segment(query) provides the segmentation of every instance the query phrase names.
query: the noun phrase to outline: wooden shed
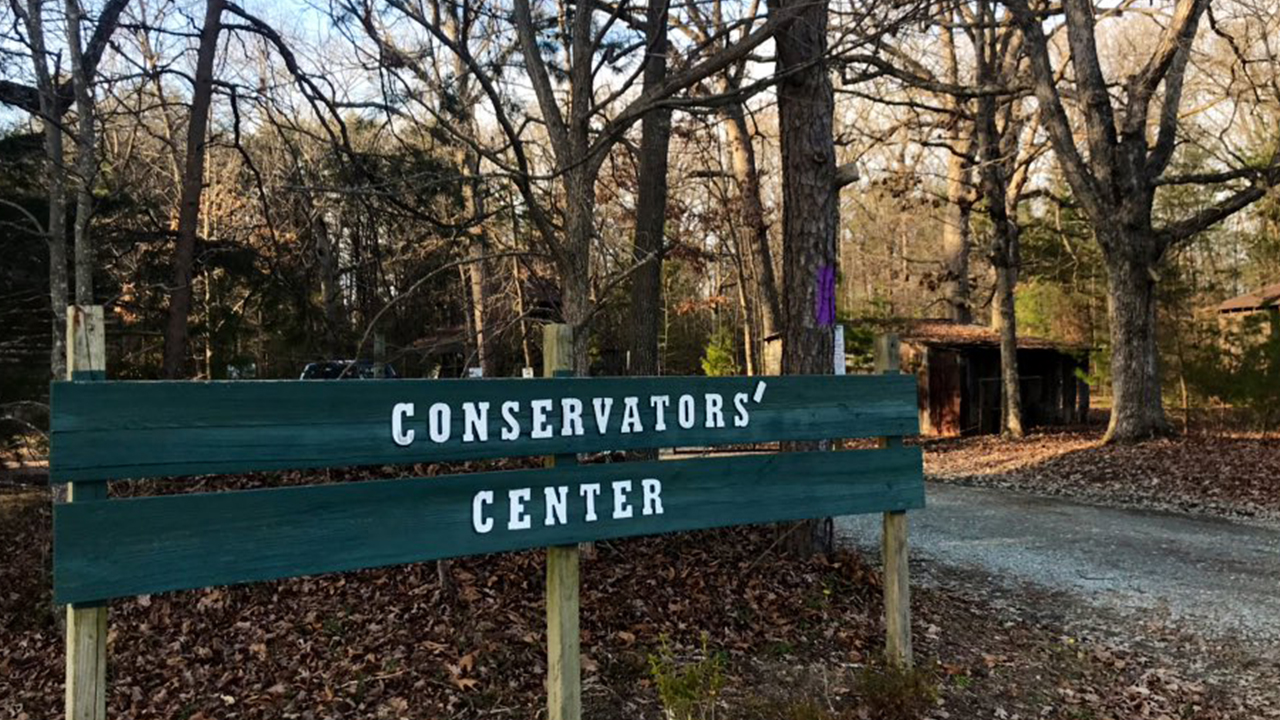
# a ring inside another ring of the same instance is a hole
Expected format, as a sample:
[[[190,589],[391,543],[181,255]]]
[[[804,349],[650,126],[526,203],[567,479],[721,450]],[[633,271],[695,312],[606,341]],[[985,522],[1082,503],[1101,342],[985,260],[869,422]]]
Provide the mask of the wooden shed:
[[[906,322],[896,328],[901,340],[902,369],[918,376],[921,434],[935,436],[951,436],[998,433],[1000,429],[1000,357],[998,332],[990,327],[936,320]],[[1019,338],[1018,357],[1024,427],[1080,424],[1087,419],[1089,404],[1089,386],[1082,378],[1088,370],[1088,348],[1026,336]]]

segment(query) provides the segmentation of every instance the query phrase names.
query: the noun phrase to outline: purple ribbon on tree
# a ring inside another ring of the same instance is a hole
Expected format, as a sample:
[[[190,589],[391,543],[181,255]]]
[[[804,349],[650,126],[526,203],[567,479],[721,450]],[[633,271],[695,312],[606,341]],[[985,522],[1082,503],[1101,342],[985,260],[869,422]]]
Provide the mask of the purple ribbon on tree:
[[[836,319],[835,287],[835,267],[827,265],[818,269],[816,281],[815,304],[815,319],[818,327],[825,327],[833,325]]]

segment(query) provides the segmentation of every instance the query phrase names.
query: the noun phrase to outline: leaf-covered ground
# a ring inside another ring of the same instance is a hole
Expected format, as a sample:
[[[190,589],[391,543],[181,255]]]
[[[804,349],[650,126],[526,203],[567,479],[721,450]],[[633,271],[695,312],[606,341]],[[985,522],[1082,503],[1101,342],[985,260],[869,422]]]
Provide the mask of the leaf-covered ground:
[[[1068,496],[1098,503],[1241,517],[1280,518],[1280,439],[1223,435],[1192,435],[1131,445],[1102,445],[1102,428],[1038,431],[1021,440],[1011,441],[992,436],[926,441],[926,472],[931,479],[1021,490],[1043,494]]]
[[[453,592],[442,593],[434,563],[133,599],[111,604],[109,716],[113,718],[537,718],[541,713],[545,667],[542,553],[535,552],[456,560],[449,569]],[[744,528],[599,544],[595,558],[584,561],[582,611],[586,717],[659,719],[662,707],[648,672],[648,658],[666,637],[680,660],[697,659],[705,632],[708,649],[726,654],[726,682],[716,699],[717,717],[804,720],[868,718],[885,700],[864,669],[881,652],[882,632],[879,574],[858,555],[845,552],[831,560],[797,561],[778,554],[774,529]],[[1256,718],[1276,716],[1269,697],[1255,697],[1232,683],[1237,674],[1194,678],[1181,660],[1100,634],[1096,640],[1080,639],[1051,599],[1024,607],[990,591],[982,578],[917,588],[914,613],[917,655],[934,676],[940,694],[928,718]],[[0,485],[0,719],[60,718],[63,669],[62,641],[48,610],[49,511],[45,489]]]

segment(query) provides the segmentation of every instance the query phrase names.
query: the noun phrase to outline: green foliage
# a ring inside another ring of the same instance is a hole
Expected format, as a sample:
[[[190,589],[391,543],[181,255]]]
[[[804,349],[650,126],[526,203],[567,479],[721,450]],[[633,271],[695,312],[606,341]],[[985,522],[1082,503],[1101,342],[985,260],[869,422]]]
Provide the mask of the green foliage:
[[[702,370],[706,376],[713,377],[732,376],[740,372],[736,359],[735,335],[731,327],[721,326],[712,333],[701,361]]]
[[[1236,327],[1227,329],[1217,341],[1201,347],[1187,363],[1187,380],[1199,394],[1222,401],[1246,412],[1248,417],[1259,430],[1270,431],[1280,426],[1280,308],[1267,312],[1248,315]]]
[[[888,664],[870,664],[855,675],[855,689],[860,697],[869,717],[878,720],[911,720],[922,717],[936,703],[938,696],[936,677],[931,668],[923,667],[908,669]]]
[[[666,636],[662,637],[658,651],[649,655],[650,675],[654,682],[667,718],[671,720],[708,720],[715,717],[715,702],[725,682],[724,671],[727,657],[721,652],[710,652],[708,645],[708,636],[704,633],[702,637],[702,651],[700,659],[690,662],[681,662],[675,655]]]
[[[844,335],[845,343],[846,364],[851,366],[854,372],[872,372],[874,368],[874,344],[876,336],[880,331],[873,325],[866,323],[846,322]]]

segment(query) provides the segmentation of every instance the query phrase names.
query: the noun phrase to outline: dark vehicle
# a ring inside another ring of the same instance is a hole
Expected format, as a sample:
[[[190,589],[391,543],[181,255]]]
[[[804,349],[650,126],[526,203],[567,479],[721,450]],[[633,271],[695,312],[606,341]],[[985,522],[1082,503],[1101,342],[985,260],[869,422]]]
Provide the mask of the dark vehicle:
[[[363,379],[377,379],[376,362],[365,360],[334,360],[336,361],[315,362],[307,364],[302,371],[300,379],[305,380]],[[394,379],[399,377],[391,364],[383,363],[384,378]]]

